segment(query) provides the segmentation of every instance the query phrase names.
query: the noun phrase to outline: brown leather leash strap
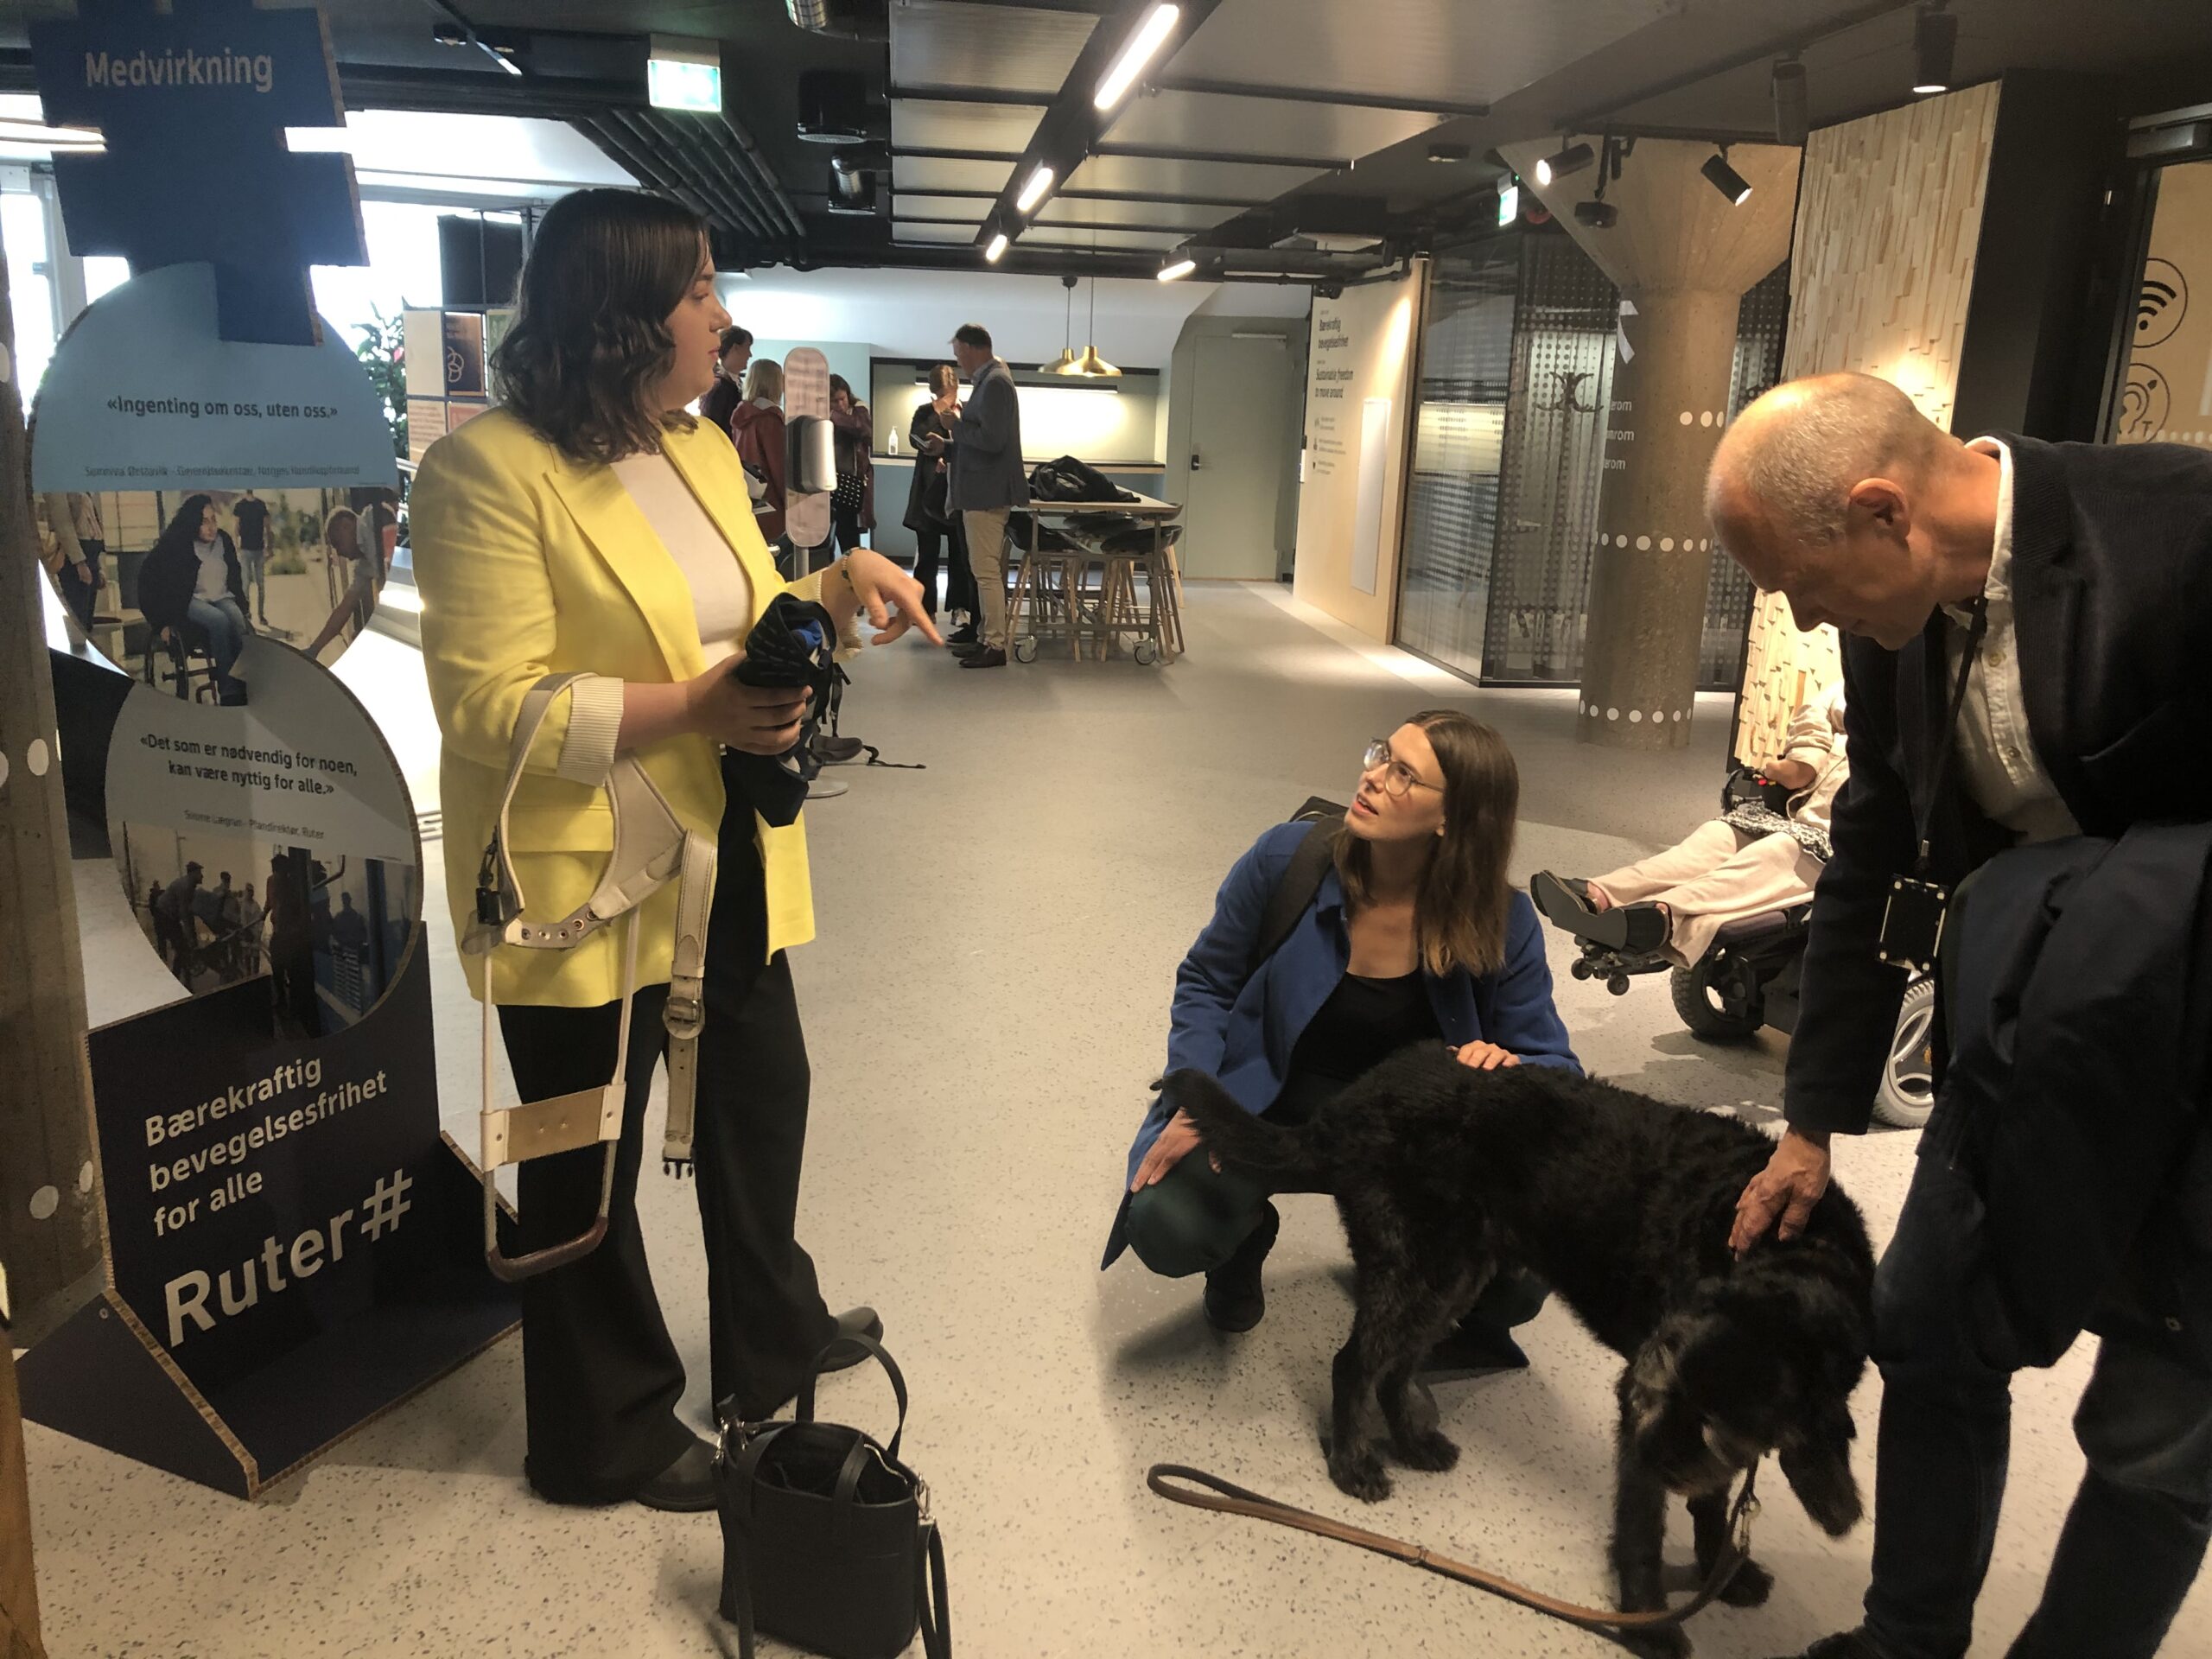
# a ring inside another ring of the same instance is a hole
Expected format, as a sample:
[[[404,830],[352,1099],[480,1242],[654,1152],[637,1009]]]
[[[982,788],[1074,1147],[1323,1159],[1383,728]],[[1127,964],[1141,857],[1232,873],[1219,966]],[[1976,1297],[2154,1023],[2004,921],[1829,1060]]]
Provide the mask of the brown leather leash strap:
[[[1587,1607],[1548,1596],[1502,1577],[1435,1554],[1426,1548],[1359,1528],[1283,1503],[1185,1465],[1160,1464],[1147,1471],[1147,1484],[1155,1494],[1182,1505],[1222,1513],[1248,1516],[1363,1548],[1461,1582],[1585,1628],[1634,1631],[1680,1624],[1708,1605],[1724,1589],[1750,1554],[1750,1522],[1758,1509],[1755,1496],[1756,1465],[1750,1470],[1729,1513],[1729,1541],[1694,1597],[1681,1605],[1656,1611],[1627,1612]],[[1167,1483],[1179,1480],[1210,1490],[1211,1494],[1179,1490]]]

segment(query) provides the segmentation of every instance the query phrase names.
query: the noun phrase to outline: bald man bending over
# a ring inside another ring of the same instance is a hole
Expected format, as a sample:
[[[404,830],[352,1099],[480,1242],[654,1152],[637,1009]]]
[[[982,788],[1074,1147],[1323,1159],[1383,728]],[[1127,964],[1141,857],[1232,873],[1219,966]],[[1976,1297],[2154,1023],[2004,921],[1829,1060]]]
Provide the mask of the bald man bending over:
[[[1906,978],[1877,956],[1892,880],[1916,874],[1948,889],[2004,849],[2082,833],[2113,838],[2139,821],[2211,819],[2212,456],[2174,445],[2088,446],[1998,435],[1961,443],[1931,423],[1889,382],[1841,373],[1780,385],[1745,410],[1719,444],[1707,482],[1707,510],[1725,548],[1762,588],[1785,594],[1802,629],[1829,622],[1842,629],[1850,779],[1834,808],[1833,854],[1817,887],[1784,1090],[1788,1132],[1739,1203],[1732,1243],[1743,1251],[1771,1229],[1793,1237],[1828,1183],[1830,1135],[1866,1130]],[[1876,1279],[1874,1355],[1884,1376],[1872,1569],[1861,1627],[1815,1643],[1805,1659],[1961,1659],[1993,1544],[2009,1448],[2010,1367],[1985,1357],[1971,1332],[1969,1283],[1982,1209],[1974,1185],[1950,1156],[1941,1096],[1898,1225]],[[2212,1353],[2170,1297],[2181,1274],[2167,1272],[2155,1294],[2133,1280],[2110,1287],[2093,1322],[2105,1340],[2075,1421],[2088,1465],[2035,1614],[2010,1650],[2012,1659],[2131,1659],[2156,1653],[2197,1570],[2212,1530]],[[2180,1185],[2158,1202],[2202,1205],[2202,1188]],[[1963,699],[1954,733],[1946,717],[1963,673]]]

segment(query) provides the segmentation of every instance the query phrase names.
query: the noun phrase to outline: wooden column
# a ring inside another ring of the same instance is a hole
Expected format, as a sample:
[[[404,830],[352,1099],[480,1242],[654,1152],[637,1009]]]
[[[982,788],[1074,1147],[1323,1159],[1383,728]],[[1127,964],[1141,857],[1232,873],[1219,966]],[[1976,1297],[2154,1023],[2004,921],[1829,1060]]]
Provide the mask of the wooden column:
[[[0,255],[0,826],[5,826],[5,852],[0,855],[0,1261],[15,1328],[0,1333],[0,1651],[11,1659],[41,1659],[29,1508],[12,1344],[33,1343],[94,1293],[103,1273],[94,1189],[85,1001],[56,738],[56,720],[45,639],[23,416],[14,374],[15,354],[4,255]]]
[[[5,830],[0,853],[0,1261],[7,1269],[16,1344],[29,1346],[98,1291],[103,1269],[86,1039],[86,1008],[71,870],[53,683],[42,620],[44,574],[38,565],[23,417],[17,388],[4,259],[0,259],[0,830]]]
[[[1713,547],[1701,503],[1706,470],[1726,422],[1740,296],[1786,256],[1795,205],[1799,152],[1775,145],[1733,146],[1727,159],[1753,188],[1747,200],[1732,204],[1700,170],[1716,151],[1711,143],[1641,138],[1605,194],[1618,218],[1604,229],[1578,224],[1573,209],[1596,194],[1598,165],[1543,186],[1535,183],[1535,164],[1558,141],[1504,146],[1505,159],[1621,291],[1623,354],[1613,376],[1577,730],[1582,741],[1619,747],[1660,750],[1688,744]]]

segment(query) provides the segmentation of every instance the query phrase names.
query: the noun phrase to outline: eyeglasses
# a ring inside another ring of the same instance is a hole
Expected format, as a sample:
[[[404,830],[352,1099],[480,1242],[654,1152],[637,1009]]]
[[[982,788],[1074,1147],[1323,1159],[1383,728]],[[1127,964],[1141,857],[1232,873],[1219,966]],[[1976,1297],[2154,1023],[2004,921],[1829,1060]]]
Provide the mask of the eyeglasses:
[[[1395,759],[1387,739],[1375,739],[1365,748],[1363,761],[1363,772],[1383,772],[1382,788],[1385,794],[1394,798],[1402,798],[1414,788],[1418,787],[1442,792],[1442,786],[1422,780],[1409,766]]]

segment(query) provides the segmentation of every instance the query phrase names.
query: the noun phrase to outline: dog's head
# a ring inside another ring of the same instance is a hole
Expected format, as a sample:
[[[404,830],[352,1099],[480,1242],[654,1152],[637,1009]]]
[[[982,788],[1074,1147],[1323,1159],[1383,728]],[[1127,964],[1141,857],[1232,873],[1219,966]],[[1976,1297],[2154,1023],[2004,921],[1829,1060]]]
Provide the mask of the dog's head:
[[[1863,1509],[1848,1456],[1855,1431],[1847,1404],[1866,1363],[1869,1324],[1863,1300],[1825,1272],[1794,1270],[1789,1257],[1747,1263],[1727,1278],[1706,1278],[1666,1317],[1635,1355],[1621,1381],[1624,1433],[1638,1460],[1677,1492],[1694,1496],[1724,1490],[1733,1476],[1770,1450],[1808,1513],[1829,1534],[1840,1536],[1859,1521]]]

